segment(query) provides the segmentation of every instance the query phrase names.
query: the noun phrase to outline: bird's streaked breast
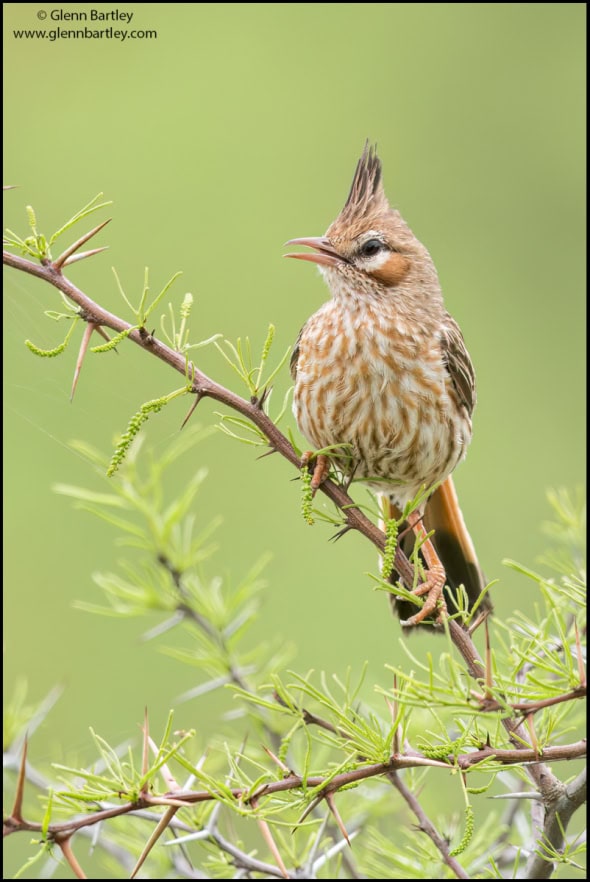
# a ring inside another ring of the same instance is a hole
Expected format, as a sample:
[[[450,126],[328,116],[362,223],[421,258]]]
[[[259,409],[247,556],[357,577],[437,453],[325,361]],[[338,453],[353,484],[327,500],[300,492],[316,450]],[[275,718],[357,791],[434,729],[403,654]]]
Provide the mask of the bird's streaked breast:
[[[471,424],[467,412],[450,419],[457,409],[448,405],[453,392],[439,349],[428,337],[411,331],[400,317],[371,309],[366,302],[357,310],[349,301],[344,308],[334,299],[324,305],[307,323],[300,337],[293,407],[299,429],[316,449],[345,444],[352,457],[348,470],[355,466],[355,477],[391,482],[400,486],[400,498],[412,498],[424,482],[428,487],[447,476],[463,456],[471,435]]]

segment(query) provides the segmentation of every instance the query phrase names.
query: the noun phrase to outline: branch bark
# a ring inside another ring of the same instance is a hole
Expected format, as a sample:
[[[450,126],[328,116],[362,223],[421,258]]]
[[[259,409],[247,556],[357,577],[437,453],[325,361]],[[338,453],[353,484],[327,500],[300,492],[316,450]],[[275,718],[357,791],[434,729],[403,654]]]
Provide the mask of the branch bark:
[[[279,453],[295,467],[300,468],[300,458],[290,443],[256,401],[248,401],[216,382],[201,371],[191,362],[189,366],[189,375],[192,379],[194,392],[200,398],[209,397],[240,413],[251,421],[267,438],[271,448]],[[3,255],[4,264],[44,280],[59,290],[78,306],[85,321],[114,330],[118,333],[128,330],[132,325],[97,304],[68,279],[52,263],[38,264],[4,250]],[[348,527],[361,533],[380,550],[384,550],[385,534],[363,514],[354,501],[341,487],[329,480],[325,480],[319,488],[341,511]],[[182,375],[186,374],[186,363],[184,355],[172,349],[142,328],[129,331],[127,339],[161,360]],[[413,569],[402,551],[398,548],[395,559],[395,567],[408,583],[412,585]]]

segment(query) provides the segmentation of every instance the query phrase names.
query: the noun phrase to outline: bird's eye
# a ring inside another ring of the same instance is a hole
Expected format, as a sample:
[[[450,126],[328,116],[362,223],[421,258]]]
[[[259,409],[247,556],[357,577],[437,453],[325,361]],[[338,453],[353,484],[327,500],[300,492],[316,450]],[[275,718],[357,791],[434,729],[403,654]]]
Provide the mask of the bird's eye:
[[[375,255],[380,251],[386,247],[382,241],[376,238],[372,238],[363,243],[359,250],[360,257],[371,257]]]

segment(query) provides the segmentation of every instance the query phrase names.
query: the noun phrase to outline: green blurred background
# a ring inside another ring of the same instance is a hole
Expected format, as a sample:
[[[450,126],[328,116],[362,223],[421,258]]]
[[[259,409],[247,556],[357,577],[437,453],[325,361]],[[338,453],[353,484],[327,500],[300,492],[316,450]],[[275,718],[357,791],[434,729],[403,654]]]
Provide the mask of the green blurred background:
[[[77,27],[48,18],[53,6],[5,3],[5,183],[20,185],[5,195],[6,226],[26,234],[25,204],[34,205],[41,230],[50,233],[100,190],[113,201],[113,222],[99,239],[110,251],[71,269],[68,275],[99,303],[127,317],[109,267],[115,266],[128,293],[138,297],[147,265],[154,291],[181,268],[170,298],[179,304],[186,290],[197,298],[191,324],[194,338],[247,336],[261,346],[270,320],[277,328],[275,354],[283,353],[327,293],[313,268],[280,258],[287,238],[322,234],[342,206],[365,138],[378,142],[387,194],[434,256],[449,309],[460,322],[476,367],[479,389],[473,445],[455,477],[462,506],[488,577],[500,579],[493,596],[499,615],[533,604],[535,589],[501,565],[506,556],[531,565],[546,546],[539,525],[550,513],[545,489],[583,482],[585,446],[584,333],[584,4],[204,4],[66,4],[55,9],[133,11],[132,28],[157,30],[157,38],[131,41],[15,39],[16,28]],[[10,696],[18,677],[27,676],[33,701],[60,683],[66,692],[30,745],[33,763],[92,757],[88,725],[115,743],[134,734],[146,704],[157,729],[175,695],[197,683],[200,676],[138,641],[143,630],[156,622],[96,619],[71,608],[74,600],[100,601],[90,573],[112,568],[119,555],[112,531],[51,492],[56,481],[105,489],[66,443],[78,437],[108,451],[138,405],[181,385],[176,375],[129,344],[116,356],[88,357],[73,406],[68,399],[77,343],[60,359],[38,360],[23,346],[25,337],[48,349],[58,344],[62,329],[44,317],[43,310],[60,307],[57,293],[30,277],[6,270],[4,303],[5,485],[5,684]],[[265,551],[272,551],[262,617],[254,632],[256,640],[283,634],[298,647],[296,667],[340,672],[370,662],[368,682],[390,682],[383,664],[403,662],[399,626],[365,574],[376,569],[375,550],[354,534],[332,546],[328,527],[304,525],[293,470],[276,456],[258,461],[252,451],[217,433],[179,463],[168,490],[171,498],[194,468],[206,464],[211,473],[197,504],[200,522],[222,513],[221,552],[208,568],[236,582]],[[188,405],[183,399],[149,422],[149,443],[163,449],[175,437]],[[217,721],[206,717],[229,703],[226,695],[215,702],[179,705],[176,726],[197,726],[203,742]],[[198,363],[210,375],[242,392],[219,354],[212,348],[200,351]],[[6,874],[12,873],[29,844],[10,841]],[[197,420],[212,424],[217,405],[203,402]],[[431,637],[417,636],[412,650],[422,653]],[[277,391],[290,385],[285,369]]]

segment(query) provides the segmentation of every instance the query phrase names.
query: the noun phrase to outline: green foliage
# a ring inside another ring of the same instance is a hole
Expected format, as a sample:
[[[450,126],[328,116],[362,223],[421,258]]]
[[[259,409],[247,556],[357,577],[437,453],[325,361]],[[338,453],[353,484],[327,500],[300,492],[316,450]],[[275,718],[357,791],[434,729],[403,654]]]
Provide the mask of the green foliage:
[[[237,586],[230,588],[217,577],[207,579],[200,566],[216,551],[210,539],[220,522],[219,518],[208,519],[205,527],[198,529],[192,508],[207,473],[204,467],[193,473],[180,497],[166,504],[164,491],[166,470],[212,431],[195,426],[186,429],[156,458],[150,456],[146,475],[141,456],[142,440],[139,436],[129,447],[127,458],[117,477],[108,483],[113,492],[103,493],[63,484],[55,485],[55,492],[72,497],[77,507],[94,514],[113,526],[119,533],[118,543],[143,554],[138,560],[121,562],[119,573],[97,573],[92,576],[109,603],[106,607],[80,602],[78,608],[105,615],[126,617],[158,612],[173,615],[172,619],[145,635],[149,640],[179,623],[198,635],[198,641],[191,640],[191,649],[181,650],[177,646],[163,650],[169,655],[205,670],[213,676],[228,676],[239,683],[243,672],[250,670],[256,660],[260,670],[279,657],[272,654],[263,662],[264,651],[250,650],[242,657],[237,651],[258,610],[258,596],[263,586],[259,577],[267,558],[254,565]],[[95,448],[81,442],[71,445],[100,471],[104,469],[106,460]]]
[[[100,202],[102,192],[76,213],[48,238],[38,231],[36,213],[30,205],[26,207],[27,218],[32,235],[24,239],[10,229],[6,231],[5,244],[24,255],[46,263],[52,263],[50,247],[62,235],[91,214],[111,204],[110,202]],[[149,270],[145,269],[144,282],[137,306],[133,305],[126,293],[114,267],[113,272],[120,295],[135,318],[135,323],[118,333],[105,343],[90,348],[91,353],[98,354],[114,350],[133,330],[146,327],[148,320],[160,304],[181,272],[175,273],[155,296],[150,297]],[[163,335],[175,350],[185,353],[192,349],[197,349],[216,341],[222,335],[216,334],[205,340],[191,342],[188,323],[193,303],[193,294],[186,293],[179,309],[180,322],[177,329],[175,312],[172,304],[167,304],[172,330],[168,333],[165,322],[165,315],[161,317]],[[48,310],[44,313],[53,320],[74,319],[63,341],[57,346],[50,349],[43,349],[27,338],[24,343],[34,355],[46,358],[56,357],[65,351],[81,314],[79,308],[75,306],[60,291],[60,296],[67,309],[66,313]],[[124,455],[127,446],[149,414],[158,410],[176,394],[146,403],[132,419],[111,464],[114,472]],[[59,270],[71,262],[89,257],[105,249],[100,248],[85,252],[74,253],[102,228],[103,224],[82,237],[54,261],[54,267]],[[272,339],[271,335],[264,346],[260,371],[268,355]]]
[[[215,550],[210,541],[214,522],[199,530],[193,510],[206,470],[197,471],[178,499],[166,501],[166,470],[209,433],[193,425],[156,457],[142,454],[142,436],[136,436],[107,492],[59,484],[55,490],[72,498],[75,505],[112,525],[127,552],[117,571],[93,576],[107,606],[79,603],[80,610],[118,616],[157,616],[159,621],[143,635],[151,641],[174,629],[189,638],[185,649],[176,641],[161,651],[201,673],[201,682],[183,698],[187,700],[227,686],[240,713],[233,715],[232,729],[203,753],[194,732],[174,732],[171,714],[157,743],[144,723],[143,747],[113,746],[91,730],[95,761],[82,767],[58,763],[43,814],[44,838],[51,838],[53,825],[76,816],[82,826],[100,811],[110,814],[101,840],[115,848],[146,858],[148,876],[174,875],[174,846],[190,849],[193,862],[212,877],[226,878],[243,864],[255,875],[267,875],[278,859],[313,878],[329,873],[331,878],[347,877],[349,867],[368,878],[448,878],[454,875],[431,836],[416,835],[397,802],[394,809],[386,778],[389,769],[421,803],[423,788],[445,786],[450,810],[436,825],[448,840],[448,860],[459,860],[468,878],[502,877],[508,831],[516,873],[521,873],[520,847],[528,849],[535,836],[531,820],[521,811],[517,827],[479,803],[496,790],[516,798],[526,776],[517,763],[509,774],[493,752],[514,747],[502,723],[518,714],[514,706],[563,695],[581,687],[574,622],[580,617],[580,597],[566,587],[584,574],[575,568],[582,548],[572,545],[571,567],[555,581],[520,567],[522,578],[533,579],[539,590],[539,613],[534,620],[516,612],[508,625],[494,619],[492,633],[494,686],[473,679],[465,662],[457,656],[448,632],[438,647],[419,655],[402,641],[409,665],[387,666],[387,680],[367,690],[367,666],[357,677],[351,669],[344,676],[284,671],[289,651],[282,642],[252,642],[248,635],[259,610],[262,560],[235,585],[204,572]],[[549,703],[534,714],[538,751],[582,731],[580,702]],[[561,495],[553,536],[559,541],[581,536],[566,497]],[[577,867],[581,846],[575,839],[557,854],[551,844],[538,839],[536,848],[564,866]],[[29,712],[19,688],[4,744],[15,738]],[[89,445],[77,441],[73,448],[91,464],[103,482],[106,457]],[[353,856],[343,860],[344,826],[356,843]],[[491,746],[483,759],[460,767],[459,759]],[[245,730],[236,730],[235,717],[244,717]],[[246,743],[244,733],[252,727],[257,735]],[[165,848],[151,849],[165,833]],[[392,821],[399,833],[393,841],[390,834]],[[403,768],[390,764],[405,757]]]
[[[267,366],[275,333],[275,326],[270,324],[256,364],[254,362],[250,340],[247,336],[243,342],[239,337],[235,345],[225,338],[222,345],[215,341],[215,346],[223,357],[243,383],[252,402],[266,409],[272,395],[272,382],[284,365],[290,353],[289,347],[274,367]],[[269,446],[267,438],[257,426],[240,416],[217,414],[221,418],[218,426],[225,434],[248,445],[265,447]],[[286,413],[291,392],[290,388],[285,395],[279,412],[273,416],[273,422],[278,425]]]
[[[254,365],[251,343],[247,336],[243,342],[239,337],[235,345],[226,339],[223,346],[215,342],[216,347],[226,361],[232,368],[247,388],[251,397],[258,398],[263,390],[270,387],[273,380],[286,362],[291,350],[288,348],[277,364],[265,374],[266,363],[268,359],[274,339],[275,331],[274,325],[269,324],[267,335],[262,347],[258,361]]]
[[[587,847],[583,836],[581,833],[570,842],[567,842],[563,850],[558,850],[548,841],[546,837],[541,837],[536,853],[540,855],[544,860],[551,862],[558,866],[561,866],[585,873],[586,868],[585,863],[581,863],[575,859],[586,855]],[[562,833],[565,838],[565,831],[562,826]]]
[[[52,244],[62,235],[76,224],[83,220],[91,214],[113,204],[112,201],[102,202],[98,201],[104,196],[102,192],[93,197],[90,202],[79,210],[56,231],[50,238],[50,244]]]
[[[170,741],[173,716],[170,712],[163,738],[157,746],[153,745],[154,760],[143,769],[135,757],[132,748],[128,747],[123,756],[91,729],[90,733],[95,745],[99,768],[104,769],[104,774],[82,768],[73,768],[59,764],[54,764],[54,768],[61,773],[60,778],[66,782],[66,788],[52,794],[52,803],[56,806],[78,809],[80,803],[92,804],[107,799],[117,799],[129,802],[137,802],[143,792],[154,787],[154,780],[162,768],[181,751],[186,742],[194,737],[194,732],[184,733],[180,738]]]
[[[167,324],[167,315],[161,316],[161,327],[163,336],[168,342],[172,348],[181,353],[185,353],[190,350],[200,348],[218,340],[222,335],[216,334],[202,341],[190,343],[190,331],[188,323],[194,302],[193,294],[187,292],[180,307],[180,321],[177,329],[176,318],[172,304],[168,304],[169,316],[172,330],[168,331]]]
[[[149,270],[146,266],[144,273],[144,282],[137,306],[134,306],[126,294],[118,275],[113,267],[113,272],[120,295],[136,319],[138,327],[146,327],[148,319],[159,305],[173,284],[182,274],[179,270],[168,280],[160,291],[149,301],[150,292],[149,281]]]
[[[40,702],[28,703],[27,699],[29,690],[27,682],[20,678],[15,682],[12,697],[4,704],[3,729],[3,745],[5,761],[10,748],[21,749],[26,737],[30,737],[51,710],[61,693],[61,689],[55,688]]]
[[[111,205],[113,202],[99,202],[104,193],[99,193],[86,205],[65,222],[61,227],[48,238],[38,231],[36,214],[32,206],[26,206],[26,212],[29,226],[32,234],[24,239],[17,234],[10,230],[6,230],[5,244],[24,255],[42,261],[51,261],[50,245],[54,244],[60,236],[94,212]]]
[[[29,872],[34,865],[41,862],[43,858],[53,857],[54,846],[52,842],[44,841],[43,840],[39,841],[33,840],[32,844],[39,845],[38,850],[22,865],[13,878],[32,878],[29,874]]]

